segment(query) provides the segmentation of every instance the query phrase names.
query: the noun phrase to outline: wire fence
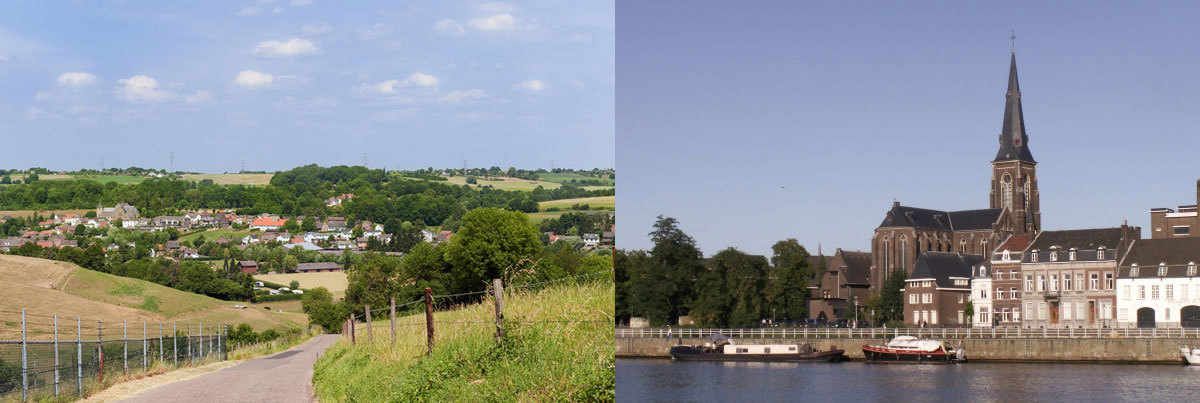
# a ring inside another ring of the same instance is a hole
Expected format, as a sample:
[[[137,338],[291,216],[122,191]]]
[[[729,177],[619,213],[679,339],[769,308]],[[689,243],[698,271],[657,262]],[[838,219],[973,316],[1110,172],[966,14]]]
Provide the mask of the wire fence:
[[[0,401],[83,398],[115,380],[137,374],[227,359],[226,325],[222,324],[184,323],[68,318],[22,311],[0,311]]]
[[[613,282],[613,271],[605,270],[538,282],[528,282],[505,286],[500,279],[494,279],[486,290],[462,293],[435,295],[427,287],[425,298],[399,303],[392,299],[387,307],[366,306],[363,313],[349,316],[343,325],[342,335],[354,344],[387,342],[390,346],[402,348],[411,355],[431,354],[439,342],[467,332],[478,333],[494,333],[497,345],[503,342],[505,329],[516,326],[538,324],[564,327],[601,326],[615,330],[615,321],[611,314],[598,310],[585,316],[566,318],[528,319],[536,314],[532,312],[521,312],[505,307],[504,301],[517,295],[537,292],[548,287],[573,282],[579,284]],[[478,303],[490,303],[495,306],[490,310],[478,308]],[[422,343],[414,343],[417,335],[425,336]],[[443,314],[435,317],[434,312]],[[425,316],[419,315],[424,310]]]

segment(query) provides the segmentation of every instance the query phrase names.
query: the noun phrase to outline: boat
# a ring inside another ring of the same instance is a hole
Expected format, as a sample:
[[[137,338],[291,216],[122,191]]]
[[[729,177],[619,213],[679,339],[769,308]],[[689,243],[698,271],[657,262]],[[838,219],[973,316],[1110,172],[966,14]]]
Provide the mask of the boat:
[[[700,345],[684,345],[672,346],[669,351],[673,359],[684,361],[742,361],[765,362],[835,362],[842,361],[845,351],[835,347],[827,351],[820,351],[806,344],[735,344],[732,339],[722,334],[717,333],[710,336],[708,342]]]
[[[882,363],[951,363],[966,362],[965,350],[959,348],[955,348],[942,341],[930,339],[921,339],[911,336],[897,336],[884,345],[863,345],[864,358],[867,362]]]
[[[1181,354],[1186,363],[1190,365],[1200,365],[1200,347],[1190,347],[1185,345],[1180,348]]]

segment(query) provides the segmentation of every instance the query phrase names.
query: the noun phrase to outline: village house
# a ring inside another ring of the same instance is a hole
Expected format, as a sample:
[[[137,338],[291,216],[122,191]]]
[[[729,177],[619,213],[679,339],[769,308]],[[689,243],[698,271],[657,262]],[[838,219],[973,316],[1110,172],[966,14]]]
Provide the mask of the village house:
[[[320,226],[320,230],[323,232],[341,231],[347,229],[347,223],[345,217],[328,217]]]
[[[326,199],[326,203],[327,207],[331,207],[340,205],[345,201],[353,199],[356,196],[353,194],[344,194],[336,196]]]
[[[972,275],[986,259],[980,255],[972,255],[950,252],[931,252],[922,253],[918,259],[912,274],[905,282],[905,287],[902,291],[904,296],[904,316],[906,325],[916,327],[950,327],[968,324],[965,315],[966,304],[970,300]]]
[[[582,239],[585,248],[593,248],[599,245],[600,241],[600,237],[599,234],[583,234]]]
[[[1117,280],[1117,327],[1155,328],[1200,327],[1200,278],[1197,266],[1200,262],[1200,237],[1185,237],[1136,240],[1119,264]]]
[[[989,317],[990,322],[985,323],[975,322],[973,326],[984,327],[1020,327],[1022,304],[1021,300],[1022,274],[1022,258],[1031,241],[1031,236],[1027,234],[1016,234],[1010,236],[990,254],[990,260],[988,264],[988,271],[991,277],[987,282],[988,297],[986,302],[981,300],[976,305],[975,309],[978,314],[981,310],[980,304],[986,305],[990,311]]]
[[[258,272],[259,267],[256,261],[249,260],[245,261],[239,261],[238,266],[241,273],[253,274]]]
[[[985,261],[974,267],[971,282],[971,295],[970,299],[973,307],[973,316],[970,322],[972,327],[978,327],[985,328],[994,326],[997,320],[993,318],[993,309],[992,300],[990,296],[992,283],[991,272],[994,261]]]
[[[287,221],[287,219],[267,217],[261,217],[253,220],[250,224],[250,228],[266,231],[278,231]]]

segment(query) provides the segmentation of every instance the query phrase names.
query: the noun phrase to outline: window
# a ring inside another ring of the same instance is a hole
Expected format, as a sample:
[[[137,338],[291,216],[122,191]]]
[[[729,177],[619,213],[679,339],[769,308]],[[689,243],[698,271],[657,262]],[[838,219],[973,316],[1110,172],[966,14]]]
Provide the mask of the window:
[[[1013,322],[1014,321],[1019,321],[1020,319],[1020,309],[1018,308],[1013,308],[1011,312]]]
[[[1179,235],[1183,236],[1191,234],[1190,233],[1190,227],[1188,226],[1174,226],[1173,229],[1173,234],[1175,235]]]
[[[925,293],[923,294],[922,295],[922,303],[931,303],[931,293]]]
[[[1000,311],[999,321],[1004,322],[1008,322],[1009,310],[1008,308],[1002,308]]]
[[[1027,317],[1033,318],[1037,317],[1034,305],[1032,302],[1030,302],[1025,304],[1025,310],[1027,313]]]
[[[1018,292],[1016,287],[1011,287],[1010,290],[1010,298],[1015,299],[1019,299],[1019,297]]]
[[[1160,263],[1158,267],[1158,268],[1157,276],[1162,277],[1166,276],[1167,272],[1167,267],[1165,263]]]
[[[1033,276],[1031,275],[1026,275],[1025,278],[1025,291],[1033,291]]]
[[[981,289],[980,292],[980,298],[984,299],[988,298],[986,292],[988,290],[984,289]]]
[[[1002,196],[1002,205],[1011,211],[1013,210],[1012,199],[1012,182],[1010,176],[1006,173],[1002,178],[1001,184],[1002,188],[1001,190]]]
[[[930,312],[930,323],[933,324],[937,324],[938,322],[937,310],[933,310],[931,311]]]
[[[916,304],[918,300],[917,299],[917,295],[916,293],[912,293],[911,295],[910,293],[909,303],[912,304]]]
[[[1071,302],[1064,302],[1062,305],[1061,315],[1063,320],[1072,320],[1073,310],[1073,306]]]
[[[960,304],[965,302],[964,301],[965,294],[961,294],[961,292],[958,296],[958,301]]]
[[[1105,273],[1105,289],[1110,289],[1108,290],[1114,289],[1114,274],[1112,273]]]
[[[983,239],[980,243],[981,244],[980,249],[980,255],[984,255],[986,256],[989,249],[987,244],[987,240]]]
[[[1160,296],[1159,289],[1160,289],[1159,285],[1152,285],[1151,288],[1151,299],[1156,300],[1160,298]]]
[[[907,254],[908,250],[907,245],[907,237],[902,235],[899,240],[899,268],[902,270],[906,269],[907,261]]]
[[[1165,318],[1166,320],[1170,320],[1170,308],[1166,308],[1165,311]]]
[[[980,307],[979,316],[979,321],[977,322],[984,323],[990,323],[989,311],[989,307]]]
[[[1166,286],[1165,284],[1166,299],[1170,300],[1175,298],[1174,297],[1174,288],[1172,284],[1167,284]]]
[[[1031,253],[1031,262],[1036,263],[1038,262],[1038,258],[1039,254],[1037,250],[1033,250]]]
[[[1130,268],[1129,275],[1131,277],[1138,277],[1139,273],[1139,269],[1137,264],[1135,263],[1133,264],[1132,264]]]
[[[961,239],[960,242],[960,253],[966,253],[966,241],[965,239]]]
[[[998,271],[996,272],[994,272],[995,281],[996,280],[1003,280],[1003,273]]]
[[[912,318],[914,323],[919,323],[919,322],[921,319],[919,315],[919,313],[920,311],[915,310],[914,309]]]
[[[1072,275],[1070,274],[1064,274],[1063,277],[1064,284],[1063,287],[1064,290],[1071,290],[1073,285],[1072,280]]]
[[[1069,260],[1071,261],[1075,261],[1077,258],[1077,253],[1076,249],[1073,248],[1069,250]]]
[[[964,311],[962,310],[958,310],[957,313],[958,313],[957,317],[958,321],[959,324],[964,323]]]
[[[1146,293],[1145,286],[1143,285],[1139,285],[1138,288],[1138,299],[1146,299]]]
[[[1037,291],[1045,291],[1047,287],[1047,284],[1046,279],[1044,274],[1038,274],[1038,284]]]
[[[1057,260],[1057,251],[1055,250],[1051,250],[1050,255],[1050,261],[1052,262],[1056,262]]]
[[[1049,291],[1058,291],[1059,284],[1058,281],[1058,275],[1056,274],[1051,274],[1050,276]]]
[[[1008,250],[1004,250],[1002,253],[1002,260],[1006,261],[1011,260],[1010,252]]]
[[[1098,315],[1100,319],[1112,319],[1112,310],[1111,301],[1103,300],[1100,303],[1100,311]]]
[[[996,299],[1004,299],[1003,288],[998,287],[997,289],[996,287]]]
[[[1088,290],[1098,290],[1099,284],[1099,273],[1091,273],[1089,279]]]
[[[1124,299],[1131,299],[1131,286],[1127,285],[1125,285],[1122,290]]]
[[[1189,262],[1187,267],[1187,271],[1186,275],[1190,277],[1196,275],[1196,263],[1194,262]]]
[[[884,260],[883,265],[885,276],[890,274],[891,262],[891,256],[890,251],[889,238],[885,236],[883,239],[882,247],[883,251],[883,258]]]
[[[1097,260],[1104,260],[1105,258],[1105,249],[1104,247],[1100,247],[1097,251]]]

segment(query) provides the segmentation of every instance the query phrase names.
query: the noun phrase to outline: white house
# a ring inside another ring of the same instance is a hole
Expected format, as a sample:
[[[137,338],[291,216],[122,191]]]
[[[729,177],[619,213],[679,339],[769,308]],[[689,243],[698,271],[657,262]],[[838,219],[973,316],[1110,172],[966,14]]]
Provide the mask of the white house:
[[[975,273],[973,273],[971,283],[971,300],[974,311],[972,323],[972,327],[977,327],[988,328],[992,327],[992,318],[993,312],[992,299],[990,295],[992,284],[991,262],[985,262],[975,267]]]
[[[583,234],[582,237],[585,247],[591,248],[597,246],[600,242],[600,238],[599,234]]]
[[[1118,270],[1117,287],[1118,327],[1155,328],[1200,327],[1200,278],[1197,266],[1200,262],[1200,238],[1182,238],[1146,239],[1135,241],[1121,262]]]
[[[429,243],[433,243],[437,235],[433,230],[424,229],[420,231],[424,242]]]

